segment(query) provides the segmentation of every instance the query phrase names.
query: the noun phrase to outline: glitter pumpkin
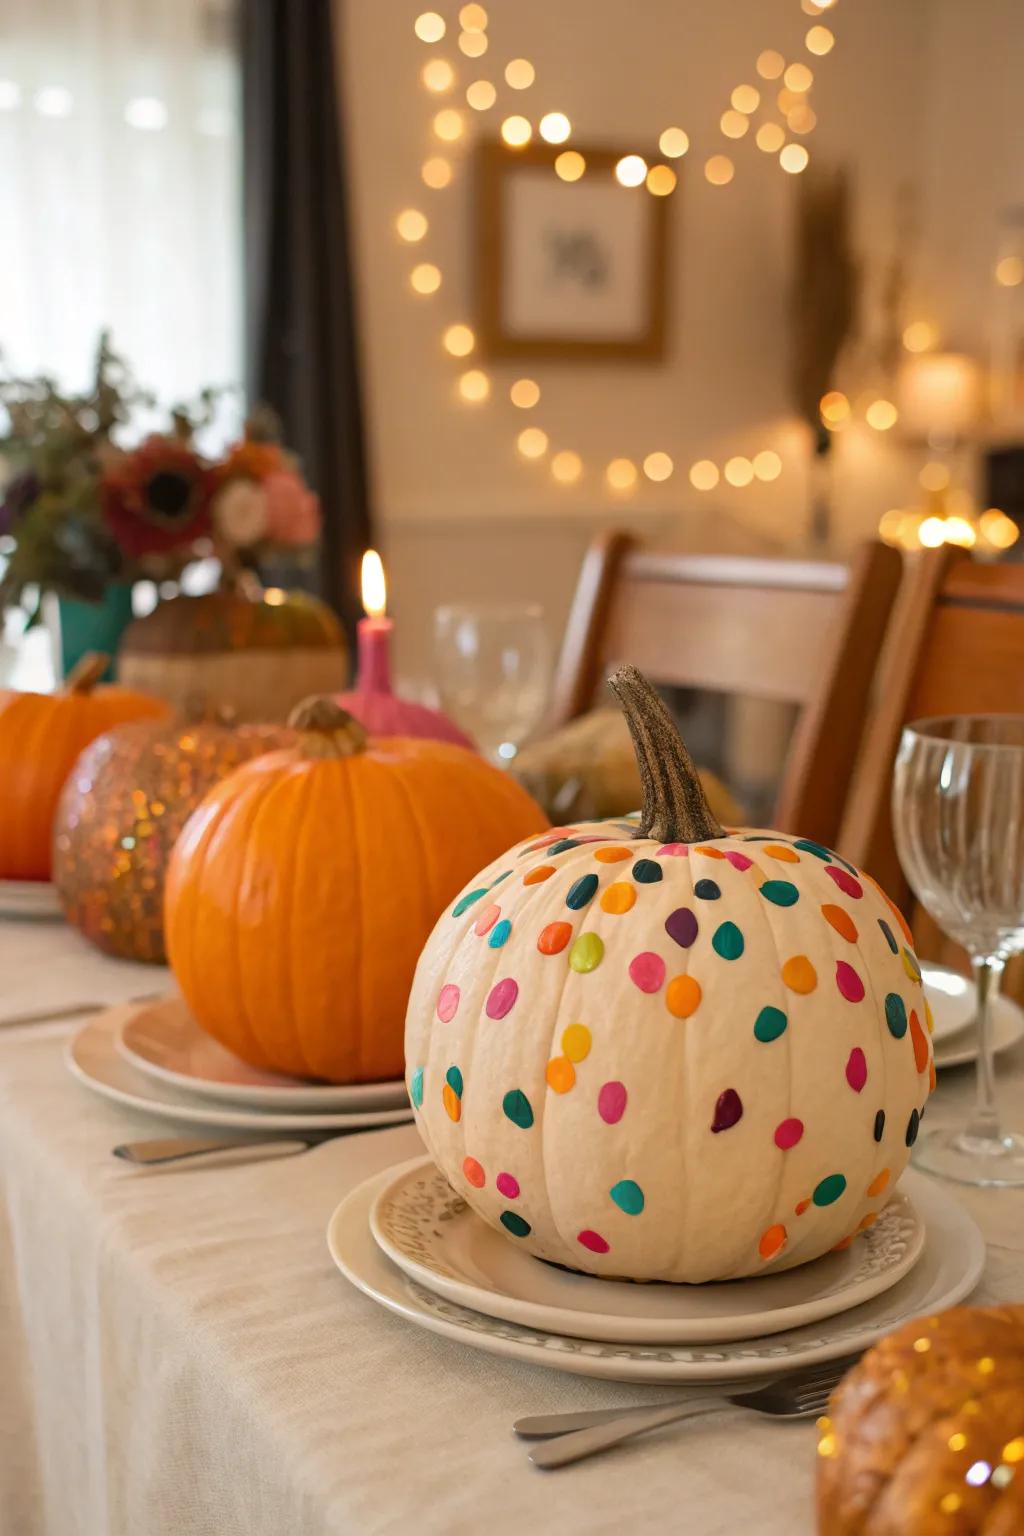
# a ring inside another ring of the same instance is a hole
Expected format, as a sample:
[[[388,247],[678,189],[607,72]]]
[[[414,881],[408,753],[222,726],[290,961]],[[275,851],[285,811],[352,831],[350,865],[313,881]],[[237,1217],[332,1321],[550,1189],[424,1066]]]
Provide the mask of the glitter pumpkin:
[[[871,879],[816,842],[775,832],[721,829],[707,807],[695,770],[658,696],[634,668],[625,668],[613,681],[633,733],[645,793],[642,817],[563,827],[513,847],[474,878],[439,920],[418,964],[407,1016],[406,1059],[418,1126],[438,1166],[479,1215],[539,1257],[599,1275],[681,1282],[710,1281],[793,1267],[845,1243],[884,1205],[903,1170],[934,1078],[930,1041],[907,1023],[924,1012],[919,974],[905,921]],[[495,1176],[501,1170],[518,1181],[514,1226]],[[444,1091],[453,1069],[459,1073],[458,1114],[453,1116]],[[484,1179],[466,1179],[466,1158]]]
[[[53,876],[67,920],[100,948],[119,957],[156,962],[164,961],[163,900],[167,864],[175,841],[189,816],[209,789],[248,759],[288,744],[293,735],[282,726],[233,727],[217,721],[200,720],[193,723],[150,721],[127,724],[96,739],[77,760],[61,795],[54,826]]]

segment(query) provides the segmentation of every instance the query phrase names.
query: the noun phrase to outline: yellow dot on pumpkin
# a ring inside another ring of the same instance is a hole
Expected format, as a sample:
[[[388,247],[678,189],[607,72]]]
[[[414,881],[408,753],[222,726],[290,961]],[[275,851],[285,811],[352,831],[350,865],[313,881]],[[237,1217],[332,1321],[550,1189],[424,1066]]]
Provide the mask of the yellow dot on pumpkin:
[[[523,877],[523,885],[532,885],[541,883],[551,877],[555,872],[554,866],[546,865],[542,865],[531,870]]]
[[[627,860],[632,857],[632,852],[628,847],[618,846],[598,848],[593,855],[597,861],[605,863],[613,863]]]
[[[914,982],[920,984],[921,980],[920,973],[913,960],[909,955],[905,948],[901,953],[902,964],[905,972],[909,979]]]
[[[787,1240],[787,1233],[784,1225],[778,1223],[770,1226],[762,1235],[759,1241],[758,1248],[760,1256],[767,1261],[779,1253]]]
[[[884,1192],[890,1180],[891,1172],[889,1168],[884,1168],[871,1182],[867,1188],[867,1193],[869,1197],[874,1197]]]
[[[629,883],[617,881],[606,888],[600,899],[600,906],[604,911],[614,915],[621,915],[629,911],[634,905],[636,901],[636,892],[634,887]]]
[[[443,1105],[450,1119],[454,1122],[458,1122],[461,1117],[461,1101],[452,1088],[450,1084],[445,1083],[442,1092]]]
[[[561,1045],[564,1055],[573,1063],[578,1063],[584,1060],[591,1050],[592,1038],[590,1030],[584,1025],[577,1023],[569,1026],[564,1030],[561,1039]]]
[[[563,1094],[569,1092],[574,1085],[576,1079],[574,1066],[567,1056],[553,1057],[547,1064],[545,1076],[548,1084],[556,1093]]]
[[[799,862],[799,854],[789,846],[777,844],[766,844],[762,850],[764,854],[782,862],[792,863]]]
[[[813,991],[817,984],[817,974],[813,965],[807,955],[797,955],[786,960],[782,968],[782,980],[786,987],[799,994],[807,994]]]
[[[934,1034],[934,1018],[930,1004],[925,997],[924,1004],[924,1010],[926,1026],[929,1034]]]
[[[672,978],[666,990],[666,1005],[669,1011],[674,1017],[682,1019],[690,1017],[696,1010],[701,1002],[702,990],[695,978],[686,973]]]

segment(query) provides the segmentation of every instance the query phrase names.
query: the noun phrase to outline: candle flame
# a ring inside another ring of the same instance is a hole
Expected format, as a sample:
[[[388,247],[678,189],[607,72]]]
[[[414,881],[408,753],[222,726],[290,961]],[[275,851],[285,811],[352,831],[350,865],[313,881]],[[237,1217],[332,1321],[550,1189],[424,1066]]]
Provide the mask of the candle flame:
[[[386,583],[383,565],[379,554],[374,549],[369,549],[362,555],[361,580],[362,603],[366,614],[372,618],[380,618],[386,614]]]

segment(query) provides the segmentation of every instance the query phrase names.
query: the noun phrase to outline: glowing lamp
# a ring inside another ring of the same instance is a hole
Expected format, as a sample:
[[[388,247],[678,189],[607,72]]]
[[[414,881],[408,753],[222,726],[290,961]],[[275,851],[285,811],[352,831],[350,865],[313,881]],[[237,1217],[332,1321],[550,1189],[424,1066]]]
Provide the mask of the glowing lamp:
[[[976,424],[981,410],[982,394],[981,372],[975,360],[963,354],[930,352],[908,357],[900,367],[897,389],[897,404],[903,432],[912,439],[947,441],[965,436]]]

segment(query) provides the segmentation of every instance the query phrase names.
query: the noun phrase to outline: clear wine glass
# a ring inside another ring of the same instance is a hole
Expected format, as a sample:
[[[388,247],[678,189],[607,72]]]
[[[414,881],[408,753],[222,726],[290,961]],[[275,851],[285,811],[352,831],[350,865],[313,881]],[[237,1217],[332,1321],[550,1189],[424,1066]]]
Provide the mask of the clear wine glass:
[[[542,718],[548,696],[550,665],[549,647],[542,608],[532,603],[450,605],[438,608],[435,614],[435,649],[438,688],[443,708],[476,742],[483,753],[496,763],[508,763]]]
[[[913,1157],[921,1167],[949,1178],[975,1185],[1024,1185],[1024,1136],[1005,1132],[997,1113],[990,1011],[1007,958],[1024,948],[1024,716],[948,716],[916,723],[904,729],[896,761],[893,797],[893,822],[897,851],[913,891],[944,932],[968,950],[977,987],[977,1087],[975,1112],[964,1129],[935,1128],[919,1138]]]

